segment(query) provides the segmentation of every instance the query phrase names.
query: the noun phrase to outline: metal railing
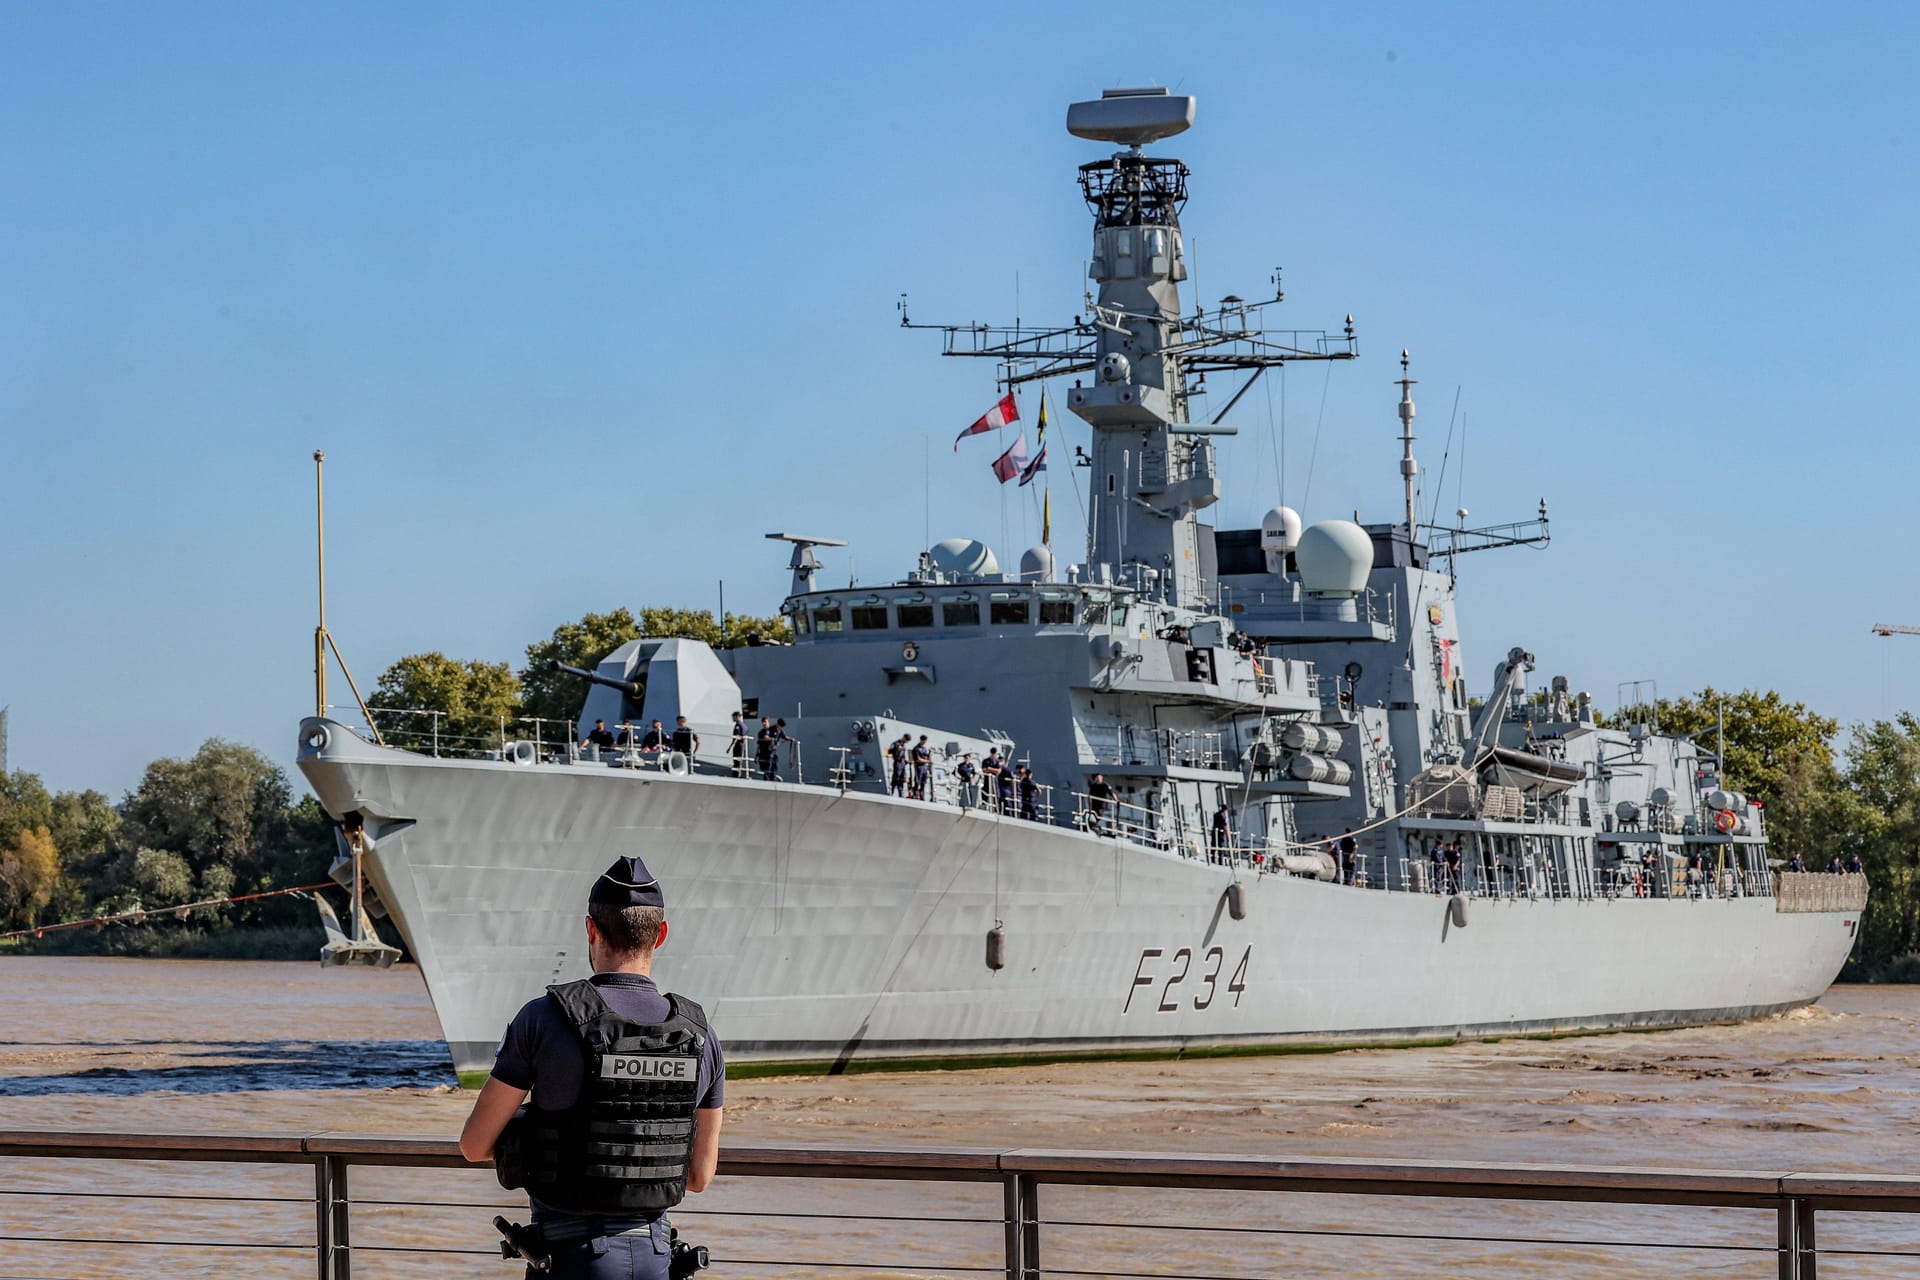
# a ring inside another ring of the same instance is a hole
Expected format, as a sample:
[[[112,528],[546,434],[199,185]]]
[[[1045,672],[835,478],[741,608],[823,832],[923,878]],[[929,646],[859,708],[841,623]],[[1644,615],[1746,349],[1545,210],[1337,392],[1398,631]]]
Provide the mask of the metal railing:
[[[1920,1212],[1920,1177],[1885,1175],[1164,1154],[1128,1152],[758,1145],[723,1148],[718,1186],[749,1179],[950,1185],[949,1200],[965,1186],[976,1188],[952,1213],[946,1204],[887,1214],[875,1193],[815,1197],[789,1209],[778,1188],[757,1180],[740,1208],[704,1208],[698,1196],[672,1213],[684,1232],[713,1241],[715,1274],[873,1271],[947,1274],[1164,1276],[1203,1280],[1297,1272],[1306,1240],[1331,1241],[1345,1259],[1380,1242],[1418,1246],[1424,1260],[1443,1241],[1454,1272],[1528,1273],[1514,1246],[1541,1246],[1563,1265],[1570,1251],[1617,1254],[1632,1271],[1696,1275],[1702,1256],[1718,1264],[1769,1255],[1779,1280],[1814,1280],[1820,1257],[1920,1263],[1912,1215]],[[334,1133],[166,1134],[0,1129],[0,1158],[7,1161],[0,1199],[39,1198],[31,1233],[0,1226],[8,1272],[25,1265],[41,1276],[58,1247],[82,1246],[96,1275],[103,1247],[188,1250],[232,1259],[244,1275],[270,1274],[263,1254],[281,1254],[281,1274],[348,1280],[354,1265],[412,1255],[441,1256],[429,1274],[446,1275],[449,1258],[466,1256],[479,1274],[511,1274],[492,1254],[490,1212],[511,1209],[507,1192],[481,1200],[423,1196],[418,1188],[357,1195],[354,1183],[379,1181],[371,1169],[471,1170],[452,1139]],[[250,1174],[241,1194],[208,1194],[206,1179],[173,1172],[160,1192],[125,1190],[125,1169],[116,1167],[110,1184],[75,1190],[37,1185],[27,1161],[208,1162],[311,1169],[311,1196]],[[115,1229],[88,1228],[103,1201],[158,1200],[180,1215],[164,1239],[134,1239],[120,1214]],[[219,1239],[257,1220],[261,1204],[310,1208],[311,1235],[305,1242]],[[1533,1201],[1608,1207],[1591,1222],[1564,1214],[1504,1231],[1490,1205],[1504,1201],[1519,1215]],[[797,1225],[823,1233],[842,1252],[825,1260],[798,1256],[787,1234]],[[1708,1229],[1690,1239],[1672,1239],[1672,1221],[1697,1209]],[[443,1222],[397,1220],[428,1209],[458,1212],[457,1235]],[[60,1231],[73,1215],[49,1211],[48,1200],[82,1201],[72,1234]],[[1292,1200],[1284,1210],[1255,1198],[1278,1194],[1314,1196],[1320,1209]],[[1668,1238],[1648,1239],[1626,1206],[1637,1206]],[[1395,1216],[1384,1205],[1407,1197],[1438,1202]],[[1827,1222],[1842,1246],[1819,1244],[1821,1213],[1847,1215]],[[1222,1259],[1219,1249],[1235,1242],[1257,1260]],[[1365,1211],[1339,1214],[1337,1197],[1358,1197]],[[373,1226],[358,1243],[355,1225]],[[1152,1190],[1144,1203],[1128,1189]]]
[[[1237,760],[1230,753],[1225,734],[1218,730],[1158,728],[1137,728],[1133,726],[1089,726],[1083,728],[1088,747],[1081,754],[1080,764],[1085,768],[1136,766],[1170,767],[1175,766],[1222,771],[1238,770]]]

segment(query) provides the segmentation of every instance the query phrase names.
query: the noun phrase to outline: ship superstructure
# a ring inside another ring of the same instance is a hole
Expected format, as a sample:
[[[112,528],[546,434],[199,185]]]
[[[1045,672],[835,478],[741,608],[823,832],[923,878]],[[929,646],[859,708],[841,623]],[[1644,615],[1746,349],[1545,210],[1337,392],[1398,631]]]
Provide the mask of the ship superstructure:
[[[1094,222],[1087,312],[1057,329],[939,326],[947,354],[989,359],[1008,388],[1049,381],[1089,430],[1087,531],[1080,560],[1062,566],[1043,544],[1008,568],[976,539],[934,544],[897,580],[823,588],[814,549],[834,540],[789,533],[791,640],[717,651],[686,637],[641,638],[605,656],[588,676],[581,721],[634,727],[614,750],[514,737],[473,753],[395,751],[321,715],[303,722],[299,762],[420,961],[458,1065],[482,1066],[509,1014],[545,983],[585,972],[579,913],[586,886],[613,855],[638,853],[670,889],[674,936],[657,961],[664,981],[703,1000],[735,1058],[817,1061],[1389,1040],[1736,1019],[1817,999],[1846,957],[1866,887],[1855,877],[1798,876],[1769,868],[1763,813],[1718,778],[1718,754],[1636,719],[1610,727],[1563,677],[1533,689],[1534,655],[1512,647],[1480,688],[1468,680],[1455,610],[1454,568],[1468,551],[1546,539],[1547,518],[1477,531],[1420,521],[1408,360],[1398,381],[1405,511],[1391,524],[1303,520],[1278,506],[1253,530],[1218,530],[1207,522],[1221,492],[1214,440],[1253,381],[1284,361],[1352,359],[1359,351],[1351,317],[1337,333],[1271,330],[1261,318],[1281,297],[1183,311],[1185,164],[1144,152],[1192,124],[1195,100],[1160,90],[1119,90],[1069,109],[1070,132],[1118,148],[1078,172]],[[932,762],[927,795],[892,795],[890,748],[926,739]],[[785,721],[771,755],[730,735],[733,712]],[[700,750],[645,749],[643,726],[687,716]],[[1217,414],[1194,419],[1206,374],[1238,384]],[[1004,792],[978,770],[992,754],[1033,779]]]

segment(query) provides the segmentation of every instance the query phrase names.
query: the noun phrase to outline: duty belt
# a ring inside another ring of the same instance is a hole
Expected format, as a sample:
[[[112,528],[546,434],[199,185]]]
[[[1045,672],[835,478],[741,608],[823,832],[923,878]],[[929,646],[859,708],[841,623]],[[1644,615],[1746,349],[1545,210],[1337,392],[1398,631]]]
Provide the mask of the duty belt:
[[[565,1245],[603,1237],[611,1237],[650,1230],[657,1218],[586,1218],[567,1217],[541,1220],[533,1224],[544,1242],[551,1245]]]

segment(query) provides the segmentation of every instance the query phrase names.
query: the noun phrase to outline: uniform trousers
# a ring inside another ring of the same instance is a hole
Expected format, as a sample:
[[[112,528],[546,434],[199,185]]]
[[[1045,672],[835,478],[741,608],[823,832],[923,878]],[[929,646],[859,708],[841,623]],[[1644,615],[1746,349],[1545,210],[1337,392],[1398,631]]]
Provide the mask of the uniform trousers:
[[[622,1234],[597,1236],[586,1239],[548,1245],[554,1269],[544,1273],[528,1268],[526,1280],[668,1280],[671,1258],[668,1221],[664,1216],[647,1226]]]

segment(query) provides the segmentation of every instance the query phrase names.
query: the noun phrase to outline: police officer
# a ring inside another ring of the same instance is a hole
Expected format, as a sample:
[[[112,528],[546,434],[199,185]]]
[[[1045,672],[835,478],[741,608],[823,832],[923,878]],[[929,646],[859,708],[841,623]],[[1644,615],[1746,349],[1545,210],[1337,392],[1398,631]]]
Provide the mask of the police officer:
[[[472,1162],[494,1158],[503,1185],[526,1188],[531,1202],[535,1243],[552,1259],[551,1277],[566,1280],[620,1276],[666,1280],[671,1259],[666,1214],[688,1192],[703,1191],[715,1174],[723,1112],[724,1058],[702,1010],[689,999],[660,992],[649,977],[655,949],[667,939],[663,893],[639,857],[620,858],[591,887],[586,924],[590,978],[551,987],[514,1016],[460,1138],[461,1153]]]

